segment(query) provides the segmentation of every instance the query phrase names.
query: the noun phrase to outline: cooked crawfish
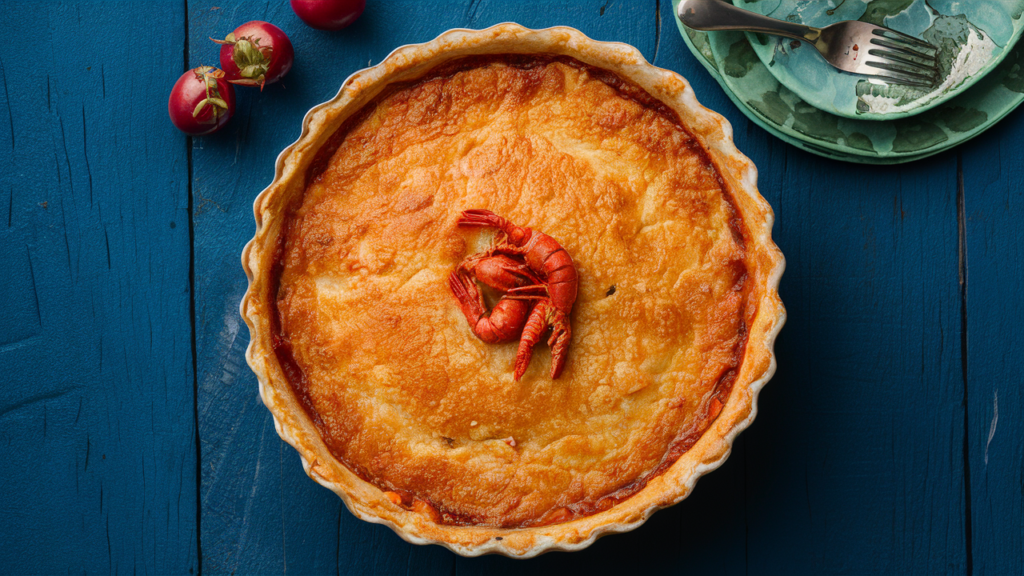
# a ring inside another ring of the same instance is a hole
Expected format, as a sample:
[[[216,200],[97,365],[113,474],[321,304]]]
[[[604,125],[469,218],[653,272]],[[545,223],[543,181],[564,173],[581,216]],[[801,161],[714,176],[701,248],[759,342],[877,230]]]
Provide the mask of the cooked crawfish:
[[[515,288],[535,283],[536,279],[525,264],[505,255],[491,255],[484,253],[466,258],[449,277],[449,286],[474,332],[486,343],[501,343],[514,341],[519,337],[527,320],[530,304],[527,300],[503,296],[488,314],[483,298],[473,278],[498,291],[507,292]]]
[[[519,268],[515,268],[516,277],[522,284],[500,288],[507,292],[501,300],[536,301],[522,331],[516,358],[514,378],[519,381],[529,365],[534,347],[548,328],[552,329],[548,342],[552,352],[551,378],[558,378],[566,362],[571,336],[569,317],[577,295],[578,279],[574,264],[567,251],[550,236],[527,228],[518,226],[488,210],[477,209],[463,211],[457,223],[462,226],[489,227],[498,229],[504,236],[483,255],[482,259],[505,257],[523,258],[529,274]],[[495,263],[510,273],[518,262],[511,258]],[[509,315],[510,320],[518,320],[518,316]],[[522,308],[516,308],[517,315]],[[509,321],[509,328],[515,324]]]

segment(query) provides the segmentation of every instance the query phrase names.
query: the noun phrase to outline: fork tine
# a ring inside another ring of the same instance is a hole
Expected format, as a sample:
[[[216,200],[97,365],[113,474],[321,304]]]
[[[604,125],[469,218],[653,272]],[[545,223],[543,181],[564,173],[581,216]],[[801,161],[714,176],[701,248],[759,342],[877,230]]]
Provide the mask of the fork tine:
[[[933,77],[937,70],[936,66],[934,62],[928,63],[923,63],[907,57],[901,53],[873,49],[868,51],[869,55],[905,65],[913,71],[922,73],[931,72]]]
[[[932,86],[932,83],[916,80],[897,73],[892,73],[888,74],[861,74],[867,77],[881,79],[893,83],[927,88]]]
[[[880,69],[916,77],[922,80],[929,80],[933,77],[923,73],[895,63],[882,60],[870,60],[863,63],[867,66]]]
[[[926,41],[892,29],[882,27],[878,27],[873,30],[874,35],[892,40],[901,41],[905,43],[917,46],[923,49],[928,49],[937,52],[937,48],[933,45]]]
[[[924,60],[935,61],[936,59],[936,55],[931,55],[919,52],[911,48],[892,42],[875,38],[869,42],[873,45],[879,46],[904,53],[910,56],[914,56]]]
[[[875,61],[867,61],[864,65],[883,70],[921,82],[926,82],[930,87],[934,80],[934,76],[930,76],[903,69],[890,63]]]

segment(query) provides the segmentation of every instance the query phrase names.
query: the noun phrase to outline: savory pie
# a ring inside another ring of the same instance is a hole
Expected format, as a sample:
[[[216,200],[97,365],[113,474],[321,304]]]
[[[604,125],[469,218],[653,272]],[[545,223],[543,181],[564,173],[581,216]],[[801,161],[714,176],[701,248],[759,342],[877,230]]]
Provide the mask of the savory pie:
[[[770,239],[772,212],[756,190],[756,170],[735,150],[726,120],[702,108],[680,76],[651,66],[630,46],[594,42],[568,27],[534,31],[507,23],[479,32],[452,31],[425,45],[399,49],[383,63],[349,78],[336,98],[309,113],[300,139],[280,156],[275,182],[256,199],[257,234],[242,257],[251,283],[241,308],[252,335],[248,358],[281,436],[298,450],[309,475],[339,493],[357,517],[388,524],[409,541],[439,543],[468,556],[488,552],[529,557],[551,548],[579,549],[604,533],[631,529],[657,509],[684,499],[699,476],[724,461],[734,436],[754,419],[756,393],[775,370],[771,344],[785,317],[776,291],[784,260]],[[568,360],[559,379],[549,377],[550,353],[542,343],[521,381],[512,377],[517,343],[487,344],[475,336],[449,290],[448,277],[467,255],[484,251],[496,241],[494,231],[457,227],[459,214],[468,209],[485,209],[555,238],[572,257],[579,277]]]

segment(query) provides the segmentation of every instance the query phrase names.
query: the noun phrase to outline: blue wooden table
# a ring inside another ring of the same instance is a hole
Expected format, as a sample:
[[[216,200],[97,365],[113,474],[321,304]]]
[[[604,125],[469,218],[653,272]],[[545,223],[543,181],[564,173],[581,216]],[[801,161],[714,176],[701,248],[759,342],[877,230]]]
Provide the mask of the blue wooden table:
[[[155,574],[356,573],[488,574],[503,573],[840,574],[1024,574],[1024,300],[1018,286],[1024,279],[1024,114],[1018,111],[975,141],[929,159],[898,167],[865,167],[824,160],[780,143],[744,118],[684,46],[674,24],[669,0],[370,0],[363,18],[341,33],[316,32],[301,23],[284,0],[243,2],[230,0],[32,2],[5,0],[0,15],[6,45],[0,56],[0,269],[5,277],[0,328],[0,573],[126,572]],[[779,372],[761,395],[759,416],[723,467],[702,480],[691,497],[630,534],[608,537],[580,554],[551,554],[524,563],[497,557],[464,559],[438,547],[412,547],[385,528],[355,520],[336,496],[305,477],[295,452],[278,438],[243,357],[249,336],[236,310],[247,283],[238,256],[254,230],[252,199],[272,178],[275,155],[297,137],[305,110],[333,96],[344,78],[403,44],[425,41],[452,27],[481,28],[506,20],[534,27],[568,24],[597,39],[630,42],[655,64],[685,75],[703,103],[733,123],[737,145],[760,169],[760,190],[776,211],[775,238],[789,262],[780,290],[790,316],[777,345]],[[188,139],[171,126],[165,110],[169,89],[184,69],[216,62],[215,38],[252,19],[272,21],[292,36],[296,65],[283,82],[259,92],[240,89],[236,118],[218,135]]]

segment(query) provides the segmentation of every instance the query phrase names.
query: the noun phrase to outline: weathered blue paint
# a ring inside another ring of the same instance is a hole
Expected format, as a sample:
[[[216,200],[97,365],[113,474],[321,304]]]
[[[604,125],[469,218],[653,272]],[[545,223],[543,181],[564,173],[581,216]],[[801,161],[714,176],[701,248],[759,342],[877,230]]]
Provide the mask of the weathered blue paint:
[[[780,372],[762,397],[759,421],[763,431],[749,435],[747,504],[750,572],[772,572],[782,565],[801,573],[965,573],[967,565],[964,521],[962,380],[960,374],[960,311],[957,278],[956,152],[902,167],[864,168],[819,159],[787,147],[760,162],[763,188],[778,212],[777,238],[789,264],[781,291],[791,317],[778,346]]]
[[[240,252],[255,230],[251,205],[256,194],[272,180],[277,153],[298,136],[304,111],[335,93],[347,70],[366,63],[361,53],[334,58],[362,44],[349,39],[349,47],[336,45],[333,36],[308,29],[294,15],[286,2],[239,3],[189,2],[189,65],[218,64],[219,47],[208,38],[222,38],[238,25],[251,20],[266,20],[283,27],[297,49],[295,66],[282,83],[268,86],[264,90],[238,89],[236,116],[228,127],[215,135],[193,139],[192,151],[195,296],[199,428],[201,463],[201,512],[203,571],[209,573],[332,573],[336,571],[340,499],[307,478],[293,449],[282,443],[275,432],[271,416],[258,397],[256,380],[243,359],[249,333],[238,315],[238,304],[248,284],[240,265]],[[361,526],[353,517],[344,521]]]
[[[123,572],[185,574],[197,569],[196,474],[189,288],[188,165],[183,140],[167,120],[167,93],[183,69],[184,16],[178,4],[160,3],[139,11],[122,2],[46,3],[4,2],[0,15],[6,49],[0,55],[0,266],[5,312],[0,315],[0,452],[0,570],[10,574]]]
[[[967,346],[968,419],[973,557],[976,575],[1020,574],[1024,569],[1024,395],[1021,360],[1024,355],[1024,300],[1019,289],[1024,282],[1024,171],[1021,164],[1021,150],[1024,145],[1024,117],[1018,111],[963,152],[964,184],[965,279]]]
[[[1018,153],[1024,143],[1024,117],[1016,113],[979,140],[929,160],[901,167],[861,167],[827,161],[790,148],[747,122],[685,48],[673,26],[669,1],[369,1],[364,17],[345,32],[329,33],[307,29],[283,2],[200,2],[156,2],[142,10],[111,2],[5,4],[0,16],[9,49],[0,56],[0,268],[7,272],[6,313],[0,317],[0,366],[9,374],[0,398],[1,564],[10,573],[137,572],[184,574],[201,569],[208,573],[724,573],[1024,574],[1023,438],[1020,375],[1022,301],[1015,288],[1024,275],[1024,238],[1016,220],[1024,214],[1024,188]],[[253,231],[251,200],[271,180],[276,153],[297,137],[305,110],[333,96],[348,73],[379,61],[397,45],[428,40],[450,27],[485,27],[504,20],[537,27],[568,23],[597,39],[629,42],[660,66],[678,71],[690,81],[701,102],[732,121],[737,144],[759,167],[761,191],[776,210],[775,238],[789,261],[781,292],[791,318],[778,343],[779,373],[762,395],[759,417],[722,468],[702,480],[691,497],[630,534],[608,537],[582,553],[549,555],[524,563],[497,557],[464,560],[440,548],[407,545],[385,528],[355,520],[332,494],[305,477],[295,452],[279,440],[242,356],[249,337],[236,309],[246,283],[237,258]],[[254,18],[274,22],[292,36],[296,66],[282,84],[239,92],[237,118],[220,134],[188,141],[166,121],[166,94],[184,65],[216,64],[218,48],[209,41]],[[958,177],[963,175],[962,209],[958,211]],[[189,171],[193,241],[189,246]]]

